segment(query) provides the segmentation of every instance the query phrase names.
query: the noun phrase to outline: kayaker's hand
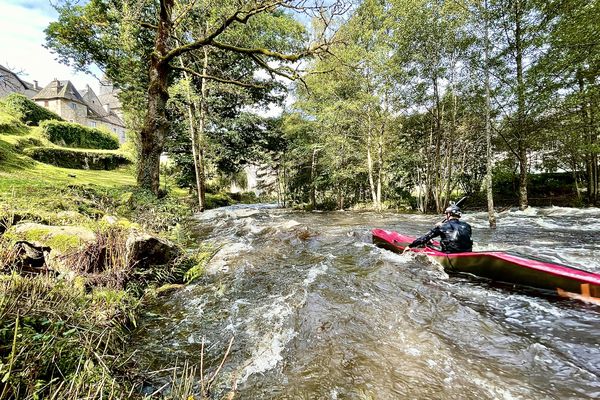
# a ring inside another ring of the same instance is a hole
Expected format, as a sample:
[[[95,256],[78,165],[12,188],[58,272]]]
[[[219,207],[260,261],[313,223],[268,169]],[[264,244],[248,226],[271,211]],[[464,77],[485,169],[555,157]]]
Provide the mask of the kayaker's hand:
[[[419,246],[423,245],[423,243],[417,239],[418,240],[415,240],[407,246],[410,248],[418,247]]]

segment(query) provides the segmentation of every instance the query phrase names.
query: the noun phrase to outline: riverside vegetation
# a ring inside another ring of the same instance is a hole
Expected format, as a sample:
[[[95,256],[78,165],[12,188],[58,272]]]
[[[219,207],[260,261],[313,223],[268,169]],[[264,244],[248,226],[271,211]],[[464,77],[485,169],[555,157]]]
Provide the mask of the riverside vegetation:
[[[136,386],[143,378],[143,374],[135,369],[134,361],[124,356],[129,330],[136,325],[136,318],[145,301],[200,276],[214,249],[200,246],[195,250],[184,250],[185,238],[181,224],[194,210],[187,191],[172,189],[159,198],[135,187],[131,155],[126,148],[115,149],[115,139],[109,133],[48,119],[59,119],[22,97],[13,95],[0,104],[0,269],[0,399],[126,398],[140,396]],[[184,381],[170,395],[192,394],[193,385]],[[222,205],[232,200],[223,194],[206,197],[208,203]],[[92,166],[94,157],[120,161],[97,164],[98,171]],[[51,154],[50,160],[35,161],[38,153]],[[64,165],[86,169],[69,169],[60,167]],[[182,374],[193,379],[188,370]]]

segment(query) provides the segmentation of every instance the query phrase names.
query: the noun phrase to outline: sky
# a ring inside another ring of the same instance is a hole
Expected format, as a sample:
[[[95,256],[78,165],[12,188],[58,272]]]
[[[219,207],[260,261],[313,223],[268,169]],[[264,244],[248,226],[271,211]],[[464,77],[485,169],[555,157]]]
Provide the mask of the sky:
[[[96,77],[75,71],[70,67],[56,61],[56,56],[44,47],[45,39],[44,30],[49,23],[56,20],[58,14],[52,7],[49,0],[0,0],[0,64],[17,73],[21,79],[31,83],[36,79],[43,88],[55,78],[62,80],[71,80],[78,90],[84,88],[87,83],[94,91],[98,92],[100,72],[96,69]]]

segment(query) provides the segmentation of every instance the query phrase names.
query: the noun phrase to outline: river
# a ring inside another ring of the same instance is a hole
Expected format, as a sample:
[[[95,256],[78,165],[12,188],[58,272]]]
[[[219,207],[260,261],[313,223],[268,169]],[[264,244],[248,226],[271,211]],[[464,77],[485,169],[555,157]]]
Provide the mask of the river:
[[[414,235],[424,234],[441,217],[428,215],[363,212],[298,212],[265,205],[228,207],[204,212],[189,223],[192,243],[209,242],[221,248],[209,264],[205,276],[192,285],[150,304],[135,333],[134,347],[139,363],[152,370],[163,370],[185,360],[199,365],[203,339],[205,343],[205,364],[214,372],[232,336],[236,339],[215,384],[214,398],[220,398],[235,386],[238,399],[600,399],[600,306],[521,291],[468,276],[447,275],[440,267],[422,256],[394,254],[371,244],[370,229],[377,227]],[[500,212],[496,231],[488,229],[486,213],[466,213],[463,219],[473,226],[475,251],[496,249],[518,251],[600,273],[600,208],[578,209],[553,207]],[[169,381],[171,372],[155,373],[150,391]]]

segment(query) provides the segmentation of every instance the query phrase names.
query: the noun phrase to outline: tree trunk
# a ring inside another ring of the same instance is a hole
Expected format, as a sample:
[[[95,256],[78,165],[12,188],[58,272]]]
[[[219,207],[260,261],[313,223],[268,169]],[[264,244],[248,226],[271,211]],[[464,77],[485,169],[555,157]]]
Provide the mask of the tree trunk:
[[[436,77],[432,78],[433,82],[435,106],[435,154],[433,174],[434,177],[433,182],[433,195],[437,213],[442,212],[444,208],[441,199],[443,190],[441,150],[443,129],[444,107],[440,99],[439,86],[436,75]]]
[[[184,72],[184,76],[188,82],[186,88],[187,104],[188,118],[190,129],[190,133],[192,145],[192,152],[194,164],[194,168],[199,210],[201,212],[205,210],[204,195],[204,174],[203,166],[200,154],[201,149],[199,145],[198,130],[196,128],[196,121],[194,117],[194,103],[191,94],[191,87],[190,89],[191,82],[187,72]],[[180,59],[181,66],[184,67],[183,60]]]
[[[371,152],[372,138],[372,119],[369,111],[368,113],[367,120],[367,149],[367,160],[368,176],[370,188],[372,202],[375,209],[379,210],[379,205],[377,199],[377,193],[374,180],[373,164]]]
[[[378,158],[378,166],[377,189],[377,198],[378,210],[382,210],[382,191],[383,169],[383,140],[385,132],[385,123],[382,123],[381,131],[378,140],[378,150],[377,154]]]
[[[198,192],[200,211],[204,211],[206,205],[205,194],[205,185],[206,181],[204,165],[204,137],[207,115],[207,81],[205,78],[201,78],[201,85],[200,108],[199,123],[197,141],[197,151],[198,159],[196,171],[198,184]],[[208,67],[208,49],[205,47],[203,48],[204,56],[202,72],[202,76],[206,76]]]
[[[171,14],[174,0],[162,0],[160,6],[160,17],[154,47],[154,51],[151,57],[149,69],[148,109],[140,135],[141,142],[140,157],[138,164],[137,179],[138,186],[150,190],[158,196],[160,181],[160,159],[168,126],[166,115],[166,104],[169,97],[168,92],[168,74],[170,69],[168,63],[162,63],[162,57],[167,54],[169,41],[172,27]]]
[[[496,229],[496,219],[494,207],[493,190],[493,173],[492,144],[491,121],[491,106],[490,69],[490,65],[489,61],[490,55],[489,24],[488,1],[486,0],[484,4],[485,10],[484,9],[485,33],[485,124],[486,146],[486,174],[485,178],[487,198],[488,218],[489,228]]]
[[[517,86],[517,124],[516,126],[517,132],[519,171],[519,206],[522,211],[528,207],[528,195],[527,191],[528,177],[528,164],[525,125],[525,92],[523,70],[524,72],[523,63],[522,26],[522,16],[521,1],[515,1],[515,44],[516,64]]]
[[[314,210],[315,206],[316,208],[316,185],[315,181],[316,177],[316,161],[318,149],[314,148],[312,153],[311,168],[311,174],[310,178],[311,182],[310,195],[310,204]]]

